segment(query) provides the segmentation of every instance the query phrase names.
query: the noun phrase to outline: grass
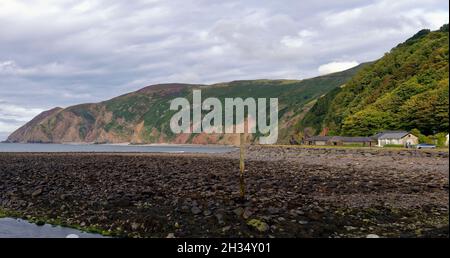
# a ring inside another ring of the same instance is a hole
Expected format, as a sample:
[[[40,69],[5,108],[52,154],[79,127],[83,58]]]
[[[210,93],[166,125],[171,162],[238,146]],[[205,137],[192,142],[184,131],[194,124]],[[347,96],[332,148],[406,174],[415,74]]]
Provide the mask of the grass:
[[[399,144],[387,144],[382,147],[386,148],[403,148],[403,145]]]
[[[258,146],[270,148],[274,147],[289,148],[296,148],[315,149],[319,148],[328,149],[352,149],[367,150],[388,151],[396,150],[409,151],[422,151],[426,152],[430,151],[435,152],[449,152],[449,149],[447,148],[425,149],[421,150],[417,149],[409,149],[402,147],[392,147],[386,148],[373,146],[373,147],[350,146],[344,146],[346,145],[341,146],[321,145],[285,145],[279,144],[281,145],[260,145]]]

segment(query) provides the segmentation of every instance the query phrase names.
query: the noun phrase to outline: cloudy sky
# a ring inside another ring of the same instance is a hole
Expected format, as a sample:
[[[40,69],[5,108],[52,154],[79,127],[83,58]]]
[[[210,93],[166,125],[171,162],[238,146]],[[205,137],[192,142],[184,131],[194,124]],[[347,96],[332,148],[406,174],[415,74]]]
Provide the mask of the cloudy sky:
[[[254,0],[239,1],[231,0],[145,0],[125,1],[113,0],[0,0],[0,140],[40,112],[56,106],[64,107],[79,103],[100,101],[152,84],[170,82],[201,83],[211,83],[241,79],[276,78],[301,79],[341,70],[363,62],[377,59],[393,47],[423,28],[437,29],[449,19],[447,0],[382,0],[378,1],[346,0],[335,1],[315,0],[282,0],[278,1]]]

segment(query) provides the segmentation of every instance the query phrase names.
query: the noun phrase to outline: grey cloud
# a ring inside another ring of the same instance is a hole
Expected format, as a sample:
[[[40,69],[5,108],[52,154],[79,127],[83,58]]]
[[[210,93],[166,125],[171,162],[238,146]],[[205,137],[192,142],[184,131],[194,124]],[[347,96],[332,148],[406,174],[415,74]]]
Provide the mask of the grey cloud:
[[[14,105],[0,99],[0,133],[4,134],[12,131],[16,129],[26,122],[31,119],[42,111],[44,111],[36,108],[27,108],[20,106]]]

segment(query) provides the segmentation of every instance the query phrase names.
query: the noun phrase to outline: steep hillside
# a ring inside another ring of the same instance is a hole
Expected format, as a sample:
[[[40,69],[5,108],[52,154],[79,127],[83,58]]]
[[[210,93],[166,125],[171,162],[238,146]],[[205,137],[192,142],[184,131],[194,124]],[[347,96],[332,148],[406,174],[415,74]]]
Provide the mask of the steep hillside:
[[[334,89],[326,95],[318,100],[300,123],[302,128],[311,127],[317,132],[325,128],[329,129],[330,134],[353,135],[370,135],[380,130],[387,129],[396,130],[400,129],[409,130],[416,128],[426,134],[434,134],[440,132],[448,132],[449,128],[448,112],[449,106],[449,76],[448,72],[449,66],[449,41],[448,25],[444,25],[439,31],[422,30],[405,42],[396,47],[379,60],[363,69],[343,87]]]
[[[279,98],[279,115],[280,119],[279,142],[284,143],[288,142],[291,136],[298,128],[298,123],[317,98],[345,83],[364,65],[341,72],[300,81],[280,80],[268,80],[236,81],[211,85],[168,84],[148,86],[138,91],[123,95],[104,102],[93,104],[84,104],[61,109],[57,109],[43,113],[9,136],[8,141],[13,142],[83,142],[116,143],[121,142],[144,143],[196,143],[201,144],[212,143],[235,144],[238,138],[234,135],[226,135],[186,134],[174,135],[171,131],[169,125],[170,119],[175,112],[169,110],[170,101],[177,97],[185,97],[192,100],[192,89],[202,89],[202,99],[209,97],[216,97],[222,100],[227,97]],[[259,135],[251,135],[252,140],[256,139]]]
[[[47,139],[44,141],[50,141],[51,134],[47,131],[45,129],[41,124],[44,121],[49,117],[64,109],[57,107],[50,110],[45,111],[41,113],[35,117],[29,122],[23,126],[18,129],[7,138],[10,139],[27,139],[27,142],[35,142],[37,143],[42,142],[42,139]]]

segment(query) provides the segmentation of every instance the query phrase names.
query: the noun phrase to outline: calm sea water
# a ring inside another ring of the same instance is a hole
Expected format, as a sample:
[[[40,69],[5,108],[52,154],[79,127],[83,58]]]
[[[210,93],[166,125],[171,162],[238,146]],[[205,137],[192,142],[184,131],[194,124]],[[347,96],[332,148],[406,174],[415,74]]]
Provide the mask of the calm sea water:
[[[97,144],[27,144],[5,143],[0,143],[0,152],[152,152],[175,153],[223,153],[231,151],[236,148],[228,146],[207,145],[203,146],[197,145],[154,145],[150,146],[128,145],[119,145]]]
[[[21,219],[7,218],[0,218],[0,238],[68,238],[72,237],[81,238],[99,238],[103,237],[102,235],[83,232],[75,229],[67,228],[58,226],[54,226],[46,224],[41,226],[31,223]]]

